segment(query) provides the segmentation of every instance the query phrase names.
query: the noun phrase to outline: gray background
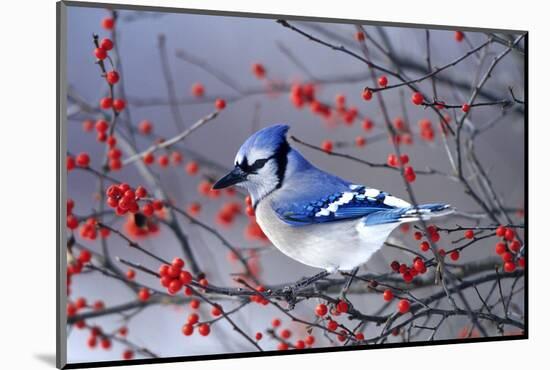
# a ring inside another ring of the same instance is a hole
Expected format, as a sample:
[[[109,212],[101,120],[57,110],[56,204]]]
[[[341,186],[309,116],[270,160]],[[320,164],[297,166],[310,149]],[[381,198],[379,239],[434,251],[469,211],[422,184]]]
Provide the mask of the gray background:
[[[292,50],[316,77],[325,77],[365,72],[365,65],[345,55],[313,43],[270,20],[175,14],[144,17],[130,21],[124,18],[135,12],[122,11],[117,46],[122,57],[126,90],[131,97],[148,98],[167,98],[158,51],[158,34],[165,34],[178,97],[189,98],[191,84],[200,80],[213,95],[231,93],[230,89],[202,70],[175,58],[174,49],[182,48],[223,70],[246,87],[257,87],[261,84],[250,72],[250,65],[257,60],[265,64],[270,78],[288,82],[306,78],[275,45],[279,41]],[[276,97],[254,96],[229,105],[219,117],[192,135],[184,145],[227,167],[231,166],[238,147],[252,131],[256,105],[260,104],[258,119],[260,127],[281,122],[289,124],[293,135],[316,144],[327,138],[349,142],[363,132],[358,121],[351,127],[344,126],[330,127],[307,109],[296,110],[291,104],[286,93]],[[181,336],[180,328],[186,319],[189,308],[153,307],[143,311],[129,325],[129,339],[165,356],[249,351],[251,346],[235,335],[225,322],[216,323],[209,338]],[[478,153],[499,193],[510,207],[523,207],[524,188],[523,184],[524,140],[523,115],[510,114],[493,129],[479,138]],[[100,21],[108,13],[102,9],[70,8],[68,12],[68,84],[93,106],[106,91],[93,57],[92,33],[108,36],[100,27]],[[401,179],[392,171],[371,168],[303,148],[306,157],[324,169],[359,183],[382,189],[401,197],[407,198]],[[226,250],[210,235],[183,222],[185,230],[191,235],[194,248],[210,280],[219,285],[231,285],[228,273],[235,269],[226,262]],[[199,199],[205,208],[200,219],[213,224],[215,213],[227,198],[203,201],[195,190],[200,179],[187,177],[183,167],[161,170],[155,166],[171,197],[182,206]],[[480,211],[459,185],[440,176],[419,177],[413,186],[419,202],[441,201],[450,203],[463,211]],[[100,275],[74,277],[71,298],[84,296],[89,300],[102,299],[110,306],[133,300],[133,295],[121,284]],[[293,280],[316,271],[289,259],[269,245],[261,257],[264,282],[274,284]],[[345,93],[349,103],[355,105],[377,124],[373,134],[383,132],[383,122],[376,104],[361,102],[360,93],[366,81],[355,83],[322,85],[318,94],[323,101],[332,101],[337,93]],[[523,59],[511,53],[495,70],[486,88],[505,98],[507,86],[514,86],[519,96],[523,96]],[[412,59],[425,60],[425,30],[387,27],[387,31],[397,52]],[[72,172],[68,179],[68,195],[76,201],[75,214],[86,214],[98,206],[92,194],[96,189],[95,179],[86,173]],[[87,333],[73,329],[68,340],[68,362],[119,359],[123,348],[115,344],[111,350],[88,350],[85,345]],[[406,148],[416,169],[428,166],[448,172],[450,167],[439,137],[433,145],[422,142]],[[77,116],[69,120],[67,149],[71,152],[89,151],[92,155],[92,165],[98,166],[104,147],[95,141],[95,134],[82,133],[81,124],[83,117]],[[468,51],[467,43],[455,43],[452,31],[436,31],[431,32],[433,65],[442,65]],[[169,138],[177,133],[168,106],[131,107],[134,124],[145,118],[155,122],[155,133]],[[234,317],[249,334],[265,330],[274,316],[281,316],[273,309],[250,306]],[[168,259],[178,254],[180,250],[169,230],[163,230],[157,238],[139,242],[152,251]],[[346,152],[376,162],[384,162],[391,148],[384,139],[360,149],[346,148]],[[386,248],[367,265],[369,271],[386,272],[388,262],[396,256],[405,262],[409,257]],[[147,264],[156,270],[157,263],[129,250],[125,244],[113,237],[110,244],[113,254]],[[477,59],[470,58],[448,72],[453,77],[470,81],[477,70]],[[211,111],[212,103],[182,106],[184,120],[188,125]],[[234,228],[222,231],[235,245],[256,247],[259,243],[246,241],[241,234],[247,218],[241,217]],[[462,262],[482,258],[492,253],[494,239],[462,254]],[[353,302],[366,312],[375,311],[383,303],[379,296],[352,297]],[[474,125],[483,125],[498,113],[499,107],[477,109],[471,116]],[[412,126],[421,118],[436,119],[433,113],[407,103],[410,92],[406,91],[407,107]],[[467,321],[458,319],[441,331],[438,338],[454,338]],[[397,89],[385,94],[392,117],[401,116]],[[323,26],[350,40],[356,30],[350,25],[327,24]],[[132,184],[142,183],[134,168],[126,168],[115,174]],[[118,328],[120,317],[112,316],[96,321],[106,328]],[[486,40],[485,34],[468,32],[468,37],[475,46]],[[441,86],[439,91],[442,98],[451,102],[458,101],[450,91]],[[156,281],[138,273],[138,281],[159,288]],[[312,303],[298,307],[297,313],[311,314]],[[99,242],[78,241],[99,252]],[[446,224],[471,224],[471,221],[449,219]],[[416,244],[408,235],[402,239],[416,249]],[[381,329],[367,328],[367,338]],[[440,244],[445,247],[451,239],[443,237]],[[503,47],[494,45],[491,50],[497,54]],[[296,334],[300,332],[298,327],[288,324]],[[367,25],[366,30],[376,36],[375,30]],[[139,141],[142,149],[148,144],[144,141]],[[267,337],[262,345],[270,347]],[[387,63],[378,55],[378,62]]]

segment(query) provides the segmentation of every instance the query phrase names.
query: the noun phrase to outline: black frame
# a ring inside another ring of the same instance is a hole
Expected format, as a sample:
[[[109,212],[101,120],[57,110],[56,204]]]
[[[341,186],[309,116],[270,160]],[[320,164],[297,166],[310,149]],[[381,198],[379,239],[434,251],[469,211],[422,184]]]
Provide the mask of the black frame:
[[[275,350],[267,351],[168,357],[160,358],[91,362],[66,364],[66,342],[65,327],[67,320],[65,308],[66,302],[66,278],[65,274],[66,256],[62,247],[66,244],[64,228],[65,222],[66,187],[65,156],[66,141],[65,128],[66,87],[65,64],[66,42],[64,38],[66,34],[66,7],[107,8],[126,10],[153,11],[167,13],[178,13],[271,19],[283,19],[303,21],[314,21],[327,23],[362,24],[410,28],[427,28],[439,30],[455,30],[468,31],[525,34],[524,97],[525,109],[524,134],[524,173],[525,245],[528,245],[529,237],[528,166],[529,149],[528,144],[529,131],[528,118],[529,113],[528,102],[528,65],[529,55],[528,48],[529,32],[524,30],[497,29],[443,25],[372,21],[353,19],[330,18],[294,15],[258,13],[152,6],[105,3],[93,3],[63,0],[56,3],[57,58],[56,69],[57,82],[56,89],[56,128],[57,132],[56,151],[56,172],[57,180],[56,199],[57,203],[56,212],[57,245],[56,252],[56,291],[57,297],[56,306],[56,368],[63,369],[92,368],[98,367],[134,365],[244,358],[352,351],[385,348],[393,348],[478,343],[519,340],[528,339],[529,323],[528,291],[529,287],[529,265],[528,248],[524,254],[526,264],[524,277],[525,281],[524,305],[526,314],[524,319],[525,327],[523,334],[498,337],[437,340],[433,342],[422,341],[416,342],[360,345],[347,347],[332,347],[297,349],[282,352]]]

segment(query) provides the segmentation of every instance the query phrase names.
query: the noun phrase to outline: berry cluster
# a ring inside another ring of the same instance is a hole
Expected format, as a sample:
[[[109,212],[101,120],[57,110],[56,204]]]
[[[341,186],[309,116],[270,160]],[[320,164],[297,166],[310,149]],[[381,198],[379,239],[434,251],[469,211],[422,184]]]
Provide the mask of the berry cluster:
[[[420,135],[422,139],[429,142],[433,141],[435,136],[433,126],[431,121],[427,119],[423,119],[419,120],[418,124],[420,131]]]
[[[424,261],[421,257],[417,256],[413,260],[411,266],[406,266],[408,265],[404,263],[400,263],[397,261],[391,261],[390,268],[395,272],[400,273],[403,279],[406,283],[410,283],[416,275],[423,274],[427,272],[427,268]]]
[[[353,106],[349,107],[346,104],[346,99],[344,94],[338,94],[336,97],[336,108],[335,110],[339,117],[346,125],[351,126],[357,118],[359,112],[357,108]]]
[[[185,263],[181,258],[175,257],[170,265],[165,264],[161,265],[159,269],[160,281],[161,285],[167,289],[170,294],[175,294],[181,290],[185,286],[191,283],[193,278],[191,273],[189,271],[183,270]]]
[[[519,255],[521,248],[521,244],[519,240],[517,240],[515,231],[511,228],[500,225],[495,231],[495,235],[501,239],[497,244],[496,242],[495,251],[502,259],[504,263],[503,266],[504,271],[509,272],[515,271],[518,266],[524,269],[525,265],[525,258]]]
[[[268,332],[273,334],[278,341],[277,349],[281,351],[288,350],[291,345],[296,349],[303,349],[307,346],[312,347],[315,342],[315,338],[312,334],[307,336],[303,339],[298,339],[293,343],[295,344],[291,344],[287,341],[292,337],[293,334],[291,330],[286,328],[283,328],[278,331],[278,336],[275,336],[275,329],[279,328],[283,322],[278,318],[274,318],[271,323],[273,329],[269,329]],[[256,340],[261,340],[263,337],[262,333],[259,332],[255,334]]]
[[[223,226],[230,226],[238,215],[242,214],[242,206],[239,202],[231,201],[224,204],[217,213],[216,218],[217,223]]]
[[[129,212],[134,214],[140,211],[138,201],[147,196],[147,191],[144,187],[138,186],[135,190],[125,183],[120,184],[114,184],[109,187],[106,192],[107,198],[107,204],[112,208],[114,208],[117,215],[123,215]],[[156,200],[155,201],[146,203],[141,210],[145,216],[152,216],[155,210],[160,210],[164,207],[162,201]]]

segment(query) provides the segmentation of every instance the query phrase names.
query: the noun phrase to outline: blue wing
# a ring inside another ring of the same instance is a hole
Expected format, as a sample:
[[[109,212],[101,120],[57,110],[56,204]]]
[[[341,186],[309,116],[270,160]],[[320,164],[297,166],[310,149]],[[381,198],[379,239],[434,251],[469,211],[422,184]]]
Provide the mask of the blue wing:
[[[409,206],[409,204],[399,199],[392,196],[385,192],[363,186],[348,184],[345,188],[340,191],[313,198],[305,196],[301,199],[288,202],[278,202],[278,204],[273,204],[275,212],[281,220],[290,225],[297,226],[361,218],[374,213],[382,211],[387,211]]]

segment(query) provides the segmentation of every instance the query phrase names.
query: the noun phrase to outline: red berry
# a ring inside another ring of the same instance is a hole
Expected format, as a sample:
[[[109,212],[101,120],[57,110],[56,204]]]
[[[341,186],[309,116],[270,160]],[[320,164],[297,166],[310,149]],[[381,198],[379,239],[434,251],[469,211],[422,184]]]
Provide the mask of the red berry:
[[[107,139],[107,134],[104,132],[99,132],[97,135],[97,141],[100,142],[105,142]]]
[[[406,164],[410,161],[410,159],[408,155],[406,154],[402,154],[400,157],[401,164],[405,165]]]
[[[108,71],[106,75],[106,79],[109,84],[113,85],[117,83],[119,81],[120,77],[117,71]]]
[[[338,324],[337,322],[333,320],[329,320],[327,324],[327,329],[331,330],[329,331],[333,331],[337,330],[338,326]]]
[[[332,152],[333,146],[333,142],[330,140],[324,140],[321,145],[321,146],[324,151],[329,153]]]
[[[100,48],[105,50],[106,51],[112,50],[114,45],[112,40],[108,38],[103,38],[100,43]]]
[[[151,203],[147,203],[142,206],[141,210],[144,215],[150,217],[148,216],[152,216],[154,212],[154,209]]]
[[[509,262],[513,261],[514,257],[511,252],[506,252],[502,254],[501,257],[505,262]]]
[[[510,241],[514,240],[515,236],[515,234],[514,230],[510,229],[511,228],[506,228],[504,235],[505,240]]]
[[[393,292],[389,289],[386,289],[383,294],[383,299],[386,301],[390,301],[392,300],[394,296]]]
[[[406,299],[401,299],[398,303],[398,307],[397,305],[398,311],[402,314],[404,314],[408,312],[410,308],[410,302]]]
[[[149,165],[153,163],[154,161],[154,154],[152,152],[148,152],[143,156],[143,160],[145,164]]]
[[[263,336],[261,332],[257,332],[255,335],[255,337],[257,341],[261,340]]]
[[[280,336],[285,339],[286,339],[290,338],[292,334],[290,330],[286,329],[284,329],[280,332]]]
[[[80,262],[83,264],[90,262],[90,261],[92,257],[91,252],[85,249],[82,249],[80,253],[78,258],[79,262]]]
[[[411,182],[411,183],[415,181],[416,177],[416,175],[413,168],[409,166],[406,166],[404,170],[404,174],[406,181]],[[433,235],[431,236],[433,237]],[[431,239],[433,240],[433,238]]]
[[[186,172],[190,175],[194,175],[198,173],[199,167],[198,163],[194,161],[191,161],[187,164],[186,168]]]
[[[378,80],[378,84],[382,87],[386,87],[388,83],[388,80],[386,76],[380,76]]]
[[[99,60],[103,60],[107,57],[107,53],[104,49],[100,48],[96,48],[94,51],[94,53],[95,57]]]
[[[472,230],[466,230],[465,233],[465,238],[468,239],[473,239],[474,237],[474,231]]]
[[[514,252],[515,253],[519,252],[521,248],[521,243],[517,240],[513,240],[510,244],[509,246],[510,250]]]
[[[127,273],[126,271],[126,276],[129,280],[133,280],[135,277],[135,270],[131,269],[128,269]]]
[[[450,253],[450,259],[454,261],[456,261],[460,258],[460,254],[458,250],[455,250]]]
[[[418,272],[422,272],[426,269],[424,261],[419,258],[418,259],[417,258],[413,264],[414,269]]]
[[[502,226],[497,227],[496,231],[495,232],[496,236],[500,237],[504,237],[506,230],[506,228],[505,227],[501,225]]]
[[[392,261],[390,265],[391,269],[395,272],[398,272],[400,268],[400,266],[399,262],[395,261]]]
[[[77,165],[80,167],[88,167],[90,163],[90,158],[88,154],[83,152],[84,153],[80,153],[77,155],[75,160]]]
[[[362,98],[367,101],[371,100],[373,95],[371,90],[367,89],[365,90],[364,90],[362,94]]]
[[[387,160],[387,164],[392,167],[397,167],[399,163],[399,161],[397,155],[392,153],[393,154],[389,154]]]
[[[280,326],[281,324],[281,320],[277,318],[275,318],[274,320],[273,318],[271,325],[275,328]]]
[[[108,130],[109,126],[108,122],[105,120],[101,119],[97,121],[96,120],[95,127],[96,131],[101,132],[105,132]]]
[[[102,27],[107,30],[111,30],[114,28],[115,22],[114,18],[110,17],[107,17],[103,19],[101,23]]]
[[[185,270],[184,270],[180,272],[179,277],[180,282],[185,285],[191,283],[192,281],[192,277],[191,273]]]
[[[295,343],[295,348],[298,349],[304,349],[305,347],[305,342],[302,340],[297,340]]]
[[[194,313],[190,313],[187,319],[187,323],[191,325],[192,325],[196,324],[199,320],[200,319],[198,314]]]
[[[365,40],[365,36],[364,32],[360,31],[358,31],[357,33],[356,31],[355,38],[357,41],[361,41]]]
[[[184,267],[185,263],[184,262],[181,258],[177,257],[175,257],[172,261],[172,266],[173,266],[180,269]]]
[[[95,348],[97,344],[97,337],[92,335],[92,336],[89,337],[87,341],[87,346],[90,348]]]
[[[191,92],[193,96],[197,97],[201,97],[204,95],[205,91],[205,89],[203,85],[199,83],[194,83],[191,88]]]
[[[193,309],[198,309],[200,306],[200,301],[199,301],[195,299],[194,299],[190,301],[190,307]]]
[[[162,200],[157,200],[159,199],[152,201],[153,208],[157,211],[159,211],[163,209],[164,205]]]
[[[315,341],[315,337],[311,335],[310,335],[305,338],[305,343],[309,346],[313,345]]]
[[[413,104],[418,105],[422,104],[424,100],[424,99],[423,95],[419,92],[414,92],[411,98]]]
[[[363,147],[366,143],[366,139],[362,136],[358,136],[355,138],[355,142],[356,146],[361,147]]]
[[[504,263],[504,271],[510,273],[515,271],[516,267],[515,263],[511,261],[509,261]]]
[[[144,120],[139,123],[138,128],[139,132],[144,135],[147,135],[151,133],[153,128],[153,124],[149,121],[148,120]]]
[[[116,137],[111,135],[107,137],[107,143],[110,148],[114,148],[116,145],[117,141]],[[117,158],[113,158],[115,159],[119,159],[120,157],[120,156]]]
[[[336,105],[340,108],[344,109],[346,104],[346,99],[345,95],[341,94],[338,94],[335,99],[336,103]]]
[[[101,108],[107,110],[105,109],[110,109],[112,106],[113,102],[112,98],[108,97],[105,97],[100,100],[100,106]]]
[[[265,77],[266,73],[265,67],[262,64],[258,63],[254,63],[252,66],[252,72],[258,79],[262,79]]]
[[[126,105],[126,102],[122,99],[115,99],[113,102],[113,108],[118,112],[123,111]]]
[[[507,249],[506,244],[502,242],[498,242],[495,247],[495,252],[499,255],[501,255],[507,251]]]
[[[91,132],[94,126],[94,122],[91,120],[84,120],[82,124],[82,127],[85,132]]]
[[[361,341],[365,339],[365,337],[363,333],[356,333],[355,336],[357,340]]]
[[[414,233],[414,239],[417,240],[421,240],[422,238],[422,233],[418,231]]]
[[[215,104],[216,109],[219,110],[223,110],[226,106],[226,101],[223,99],[216,99]]]
[[[211,314],[216,317],[222,315],[222,309],[218,305],[214,305],[211,310]]]
[[[160,167],[166,168],[169,164],[169,157],[166,155],[162,155],[158,157],[158,163]]]
[[[349,306],[347,302],[343,300],[339,300],[337,304],[336,303],[336,308],[337,312],[341,313],[345,313],[348,312],[349,308]]]
[[[193,334],[193,326],[189,324],[184,324],[182,328],[182,332],[185,336],[189,336]]]
[[[327,306],[324,304],[319,304],[318,306],[317,304],[315,311],[316,315],[320,316],[321,317],[325,316],[327,314],[328,310]]]
[[[67,156],[66,161],[67,172],[68,171],[70,171],[74,169],[76,165],[75,160],[72,156]]]
[[[134,352],[131,350],[125,350],[122,356],[124,360],[129,360],[133,358],[134,356]]]
[[[462,42],[464,38],[464,33],[460,31],[455,31],[454,37],[457,42]]]
[[[285,351],[283,350],[288,350],[289,347],[287,343],[283,342],[279,342],[277,348],[279,349],[277,350]]]
[[[142,186],[138,186],[135,191],[135,196],[138,198],[143,198],[147,196],[147,190]]]
[[[178,279],[173,279],[169,284],[168,288],[168,292],[171,294],[176,294],[182,288],[182,284],[180,280]]]
[[[466,113],[467,112],[470,110],[470,105],[465,103],[462,106],[462,111]]]
[[[101,347],[104,349],[110,349],[111,345],[111,341],[107,338],[103,338],[100,343]]]
[[[204,336],[208,336],[210,332],[210,326],[207,324],[205,323],[200,325],[198,330],[199,330],[200,335]]]
[[[150,291],[146,288],[141,288],[138,293],[138,297],[141,301],[145,302],[146,301],[150,298]]]

